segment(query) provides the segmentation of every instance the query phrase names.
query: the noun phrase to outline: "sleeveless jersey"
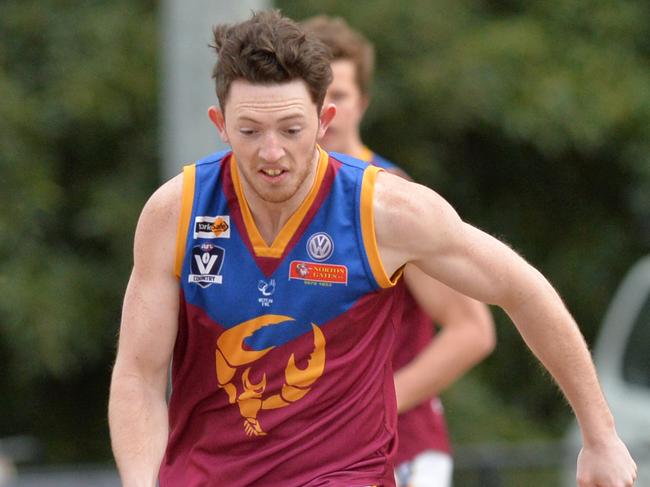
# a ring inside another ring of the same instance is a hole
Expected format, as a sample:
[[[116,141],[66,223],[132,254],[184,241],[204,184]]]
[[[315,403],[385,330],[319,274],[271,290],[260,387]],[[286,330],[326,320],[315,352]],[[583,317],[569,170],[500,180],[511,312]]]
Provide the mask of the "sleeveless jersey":
[[[331,157],[319,148],[318,170],[311,191],[270,246],[262,239],[243,194],[236,161],[232,152],[218,153],[185,168],[176,267],[181,289],[178,333],[172,360],[172,392],[169,404],[170,435],[160,474],[160,487],[237,486],[341,486],[394,485],[392,458],[396,442],[396,408],[390,358],[395,328],[394,317],[401,315],[403,280],[388,278],[381,263],[374,234],[371,197],[378,169],[346,156]]]
[[[450,453],[451,449],[448,432],[441,403],[437,397],[433,397],[406,412],[398,415],[398,448],[395,460],[396,465],[411,460],[421,452],[428,449]],[[397,328],[393,354],[393,370],[398,370],[412,361],[431,341],[434,335],[434,325],[426,313],[422,310],[408,290],[405,293],[403,312],[400,324]],[[379,156],[366,148],[361,158],[369,163],[400,175],[406,175],[401,168],[393,163]]]

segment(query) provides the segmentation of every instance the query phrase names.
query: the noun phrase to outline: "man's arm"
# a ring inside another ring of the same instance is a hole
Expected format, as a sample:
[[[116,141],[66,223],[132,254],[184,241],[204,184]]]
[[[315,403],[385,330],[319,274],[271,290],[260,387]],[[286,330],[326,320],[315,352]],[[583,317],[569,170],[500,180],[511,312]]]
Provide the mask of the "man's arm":
[[[529,347],[555,379],[575,412],[583,437],[583,446],[578,463],[578,481],[580,486],[630,486],[636,476],[636,466],[616,432],[613,418],[603,396],[587,346],[576,324],[555,290],[540,273],[504,244],[461,220],[451,206],[432,190],[381,172],[376,179],[374,202],[376,235],[384,268],[389,276],[405,263],[410,262],[432,277],[477,300],[503,307]]]
[[[495,345],[495,332],[492,317],[486,305],[466,296],[462,295],[428,276],[416,267],[407,264],[404,274],[407,285],[412,295],[423,310],[441,329],[430,343],[408,364],[395,373],[395,385],[397,397],[398,412],[402,413],[416,406],[430,397],[438,394],[450,385],[491,352]]]
[[[168,425],[167,406],[165,398],[169,366],[177,331],[179,284],[174,274],[175,242],[180,203],[182,177],[177,177],[161,187],[145,205],[137,227],[134,246],[134,266],[125,295],[117,356],[112,376],[109,403],[109,422],[113,452],[124,487],[155,487],[168,438]]]

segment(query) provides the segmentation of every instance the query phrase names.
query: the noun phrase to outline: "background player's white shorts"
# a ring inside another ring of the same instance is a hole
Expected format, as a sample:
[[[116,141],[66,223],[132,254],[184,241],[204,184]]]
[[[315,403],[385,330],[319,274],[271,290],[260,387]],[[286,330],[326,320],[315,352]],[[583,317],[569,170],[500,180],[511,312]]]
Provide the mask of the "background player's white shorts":
[[[398,487],[451,487],[452,483],[453,460],[450,455],[439,451],[427,450],[418,455],[411,461],[399,464],[395,470],[396,483]]]

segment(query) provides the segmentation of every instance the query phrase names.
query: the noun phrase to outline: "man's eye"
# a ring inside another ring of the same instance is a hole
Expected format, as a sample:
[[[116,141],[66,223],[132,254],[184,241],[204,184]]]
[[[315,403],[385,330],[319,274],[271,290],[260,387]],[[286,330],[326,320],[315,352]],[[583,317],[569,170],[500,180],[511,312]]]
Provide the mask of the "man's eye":
[[[247,129],[243,128],[239,130],[241,134],[246,136],[253,135],[255,131],[252,129]]]

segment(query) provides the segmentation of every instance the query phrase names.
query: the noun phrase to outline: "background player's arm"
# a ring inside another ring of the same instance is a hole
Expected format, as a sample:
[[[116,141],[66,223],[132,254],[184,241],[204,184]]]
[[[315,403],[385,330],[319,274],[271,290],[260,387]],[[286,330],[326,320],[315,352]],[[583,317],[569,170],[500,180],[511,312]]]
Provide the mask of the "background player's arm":
[[[175,241],[180,201],[180,176],[163,186],[151,198],[143,210],[137,227],[134,248],[134,265],[125,296],[117,356],[112,377],[109,404],[109,422],[113,451],[124,487],[155,487],[168,436],[168,423],[166,393],[169,366],[177,331],[179,285],[174,273]]]
[[[407,265],[404,274],[407,286],[422,309],[441,328],[432,341],[409,363],[395,373],[395,384],[399,414],[408,410],[434,395],[438,394],[460,377],[492,351],[495,344],[495,332],[492,317],[486,305],[459,293],[426,275],[414,265]],[[408,322],[400,325],[408,327]]]
[[[398,413],[406,412],[432,396],[438,394],[458,379],[493,350],[495,345],[495,333],[493,319],[486,305],[459,293],[430,277],[413,265],[407,265],[404,272],[404,277],[409,290],[418,304],[431,320],[442,328],[436,336],[413,360],[395,373],[395,383]],[[412,178],[397,166],[386,170],[411,182]],[[406,322],[401,326],[409,326]]]
[[[506,311],[529,347],[556,380],[575,412],[583,437],[583,449],[579,457],[578,472],[581,486],[632,485],[636,467],[627,450],[616,433],[613,418],[602,393],[588,349],[576,324],[557,293],[542,275],[502,242],[463,222],[445,200],[430,189],[381,172],[377,177],[374,196],[375,228],[381,256],[386,272],[390,275],[405,263],[411,262],[429,275],[463,293],[483,302],[498,305]]]

